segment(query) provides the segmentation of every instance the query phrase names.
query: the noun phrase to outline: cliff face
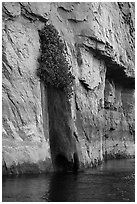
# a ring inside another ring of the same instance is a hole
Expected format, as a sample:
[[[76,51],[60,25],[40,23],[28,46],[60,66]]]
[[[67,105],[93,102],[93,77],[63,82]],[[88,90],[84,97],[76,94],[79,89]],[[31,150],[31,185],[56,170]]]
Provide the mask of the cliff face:
[[[19,3],[3,3],[3,68],[2,83],[3,91],[2,95],[3,103],[2,113],[3,121],[3,173],[18,173],[41,172],[66,169],[67,170],[76,169],[95,165],[103,159],[108,158],[130,157],[134,155],[135,130],[134,125],[134,44],[135,37],[134,10],[134,3],[73,3],[69,2],[55,3]],[[67,54],[69,62],[72,67],[72,73],[75,78],[74,91],[72,98],[68,100],[62,90],[45,87],[44,83],[37,77],[36,71],[39,65],[38,60],[41,53],[39,31],[43,28],[46,23],[52,24],[56,28],[67,47]]]

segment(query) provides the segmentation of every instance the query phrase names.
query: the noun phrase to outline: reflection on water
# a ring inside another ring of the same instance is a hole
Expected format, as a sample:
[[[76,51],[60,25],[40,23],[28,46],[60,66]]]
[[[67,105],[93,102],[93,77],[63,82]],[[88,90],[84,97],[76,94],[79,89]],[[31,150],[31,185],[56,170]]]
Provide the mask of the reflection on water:
[[[44,202],[48,201],[57,202],[82,202],[90,202],[88,201],[97,202],[95,201],[102,202],[108,201],[111,202],[123,201],[127,202],[130,201],[134,202],[135,198],[135,176],[134,172],[135,168],[135,162],[134,158],[129,160],[117,160],[109,161],[99,166],[95,169],[88,169],[84,172],[82,172],[75,174],[71,173],[65,174],[57,173],[59,174],[53,174],[26,176],[27,175],[22,176],[14,177],[3,178],[3,188],[2,186],[3,201],[8,201],[13,202],[20,201],[27,202],[25,201],[34,202]]]
[[[77,200],[77,196],[78,182],[78,175],[76,174],[62,174],[64,175],[59,174],[55,174],[51,179],[49,192],[49,196],[48,197],[49,201],[56,202],[75,201]]]

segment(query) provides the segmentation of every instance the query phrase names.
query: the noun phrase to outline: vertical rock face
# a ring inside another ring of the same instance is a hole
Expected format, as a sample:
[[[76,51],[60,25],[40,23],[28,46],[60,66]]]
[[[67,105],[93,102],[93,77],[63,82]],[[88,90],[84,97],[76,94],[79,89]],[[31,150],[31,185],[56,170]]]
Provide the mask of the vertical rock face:
[[[3,96],[2,106],[3,123],[3,157],[4,171],[9,173],[36,172],[42,171],[46,169],[46,162],[48,168],[50,161],[50,154],[48,138],[49,138],[47,133],[44,137],[43,121],[40,82],[36,75],[37,63],[38,65],[37,59],[39,55],[39,48],[40,48],[38,32],[36,28],[32,23],[25,19],[21,18],[21,9],[19,4],[5,3],[3,15],[4,15],[3,26],[3,74],[2,84],[3,90],[2,96]],[[46,121],[47,125],[49,123]]]
[[[134,19],[134,3],[106,3],[102,2],[94,3],[74,3],[69,2],[61,3],[19,3],[3,3],[3,55],[2,84],[3,90],[2,97],[3,113],[2,111],[3,123],[3,173],[15,173],[38,172],[48,171],[53,168],[56,170],[71,170],[95,165],[103,159],[134,156],[134,143],[135,139],[134,116],[134,37],[135,30]],[[39,65],[38,58],[41,54],[40,49],[40,42],[38,30],[41,30],[47,22],[55,26],[67,47],[67,55],[72,68],[72,74],[75,76],[74,91],[72,98],[68,100],[62,90],[46,87],[37,76],[36,72]]]

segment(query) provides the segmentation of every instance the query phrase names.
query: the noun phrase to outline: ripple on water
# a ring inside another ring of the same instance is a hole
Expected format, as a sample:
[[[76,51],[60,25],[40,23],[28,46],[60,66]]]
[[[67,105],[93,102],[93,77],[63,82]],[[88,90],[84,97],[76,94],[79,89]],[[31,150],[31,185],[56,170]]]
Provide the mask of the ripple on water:
[[[62,174],[30,175],[26,175],[15,177],[8,177],[3,179],[2,188],[2,200],[6,202],[50,202],[48,201],[57,202],[104,202],[119,202],[123,201],[124,202],[135,201],[135,162],[134,158],[129,160],[117,160],[109,161],[101,165],[94,169],[88,169],[84,172],[81,172],[77,174]]]

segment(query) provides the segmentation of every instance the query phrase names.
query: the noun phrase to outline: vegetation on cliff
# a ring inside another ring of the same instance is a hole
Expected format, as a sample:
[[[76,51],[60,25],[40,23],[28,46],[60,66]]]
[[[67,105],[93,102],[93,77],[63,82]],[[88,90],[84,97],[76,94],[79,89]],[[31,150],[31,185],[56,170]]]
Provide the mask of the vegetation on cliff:
[[[58,31],[55,29],[53,25],[45,25],[44,29],[39,31],[40,38],[41,44],[41,55],[39,59],[39,67],[37,71],[37,73],[41,80],[44,81],[45,85],[48,86],[58,88],[63,90],[69,98],[71,96],[72,92],[73,76],[71,72],[71,67],[68,62],[66,56],[66,50],[67,50],[66,46],[63,41],[59,35]]]

